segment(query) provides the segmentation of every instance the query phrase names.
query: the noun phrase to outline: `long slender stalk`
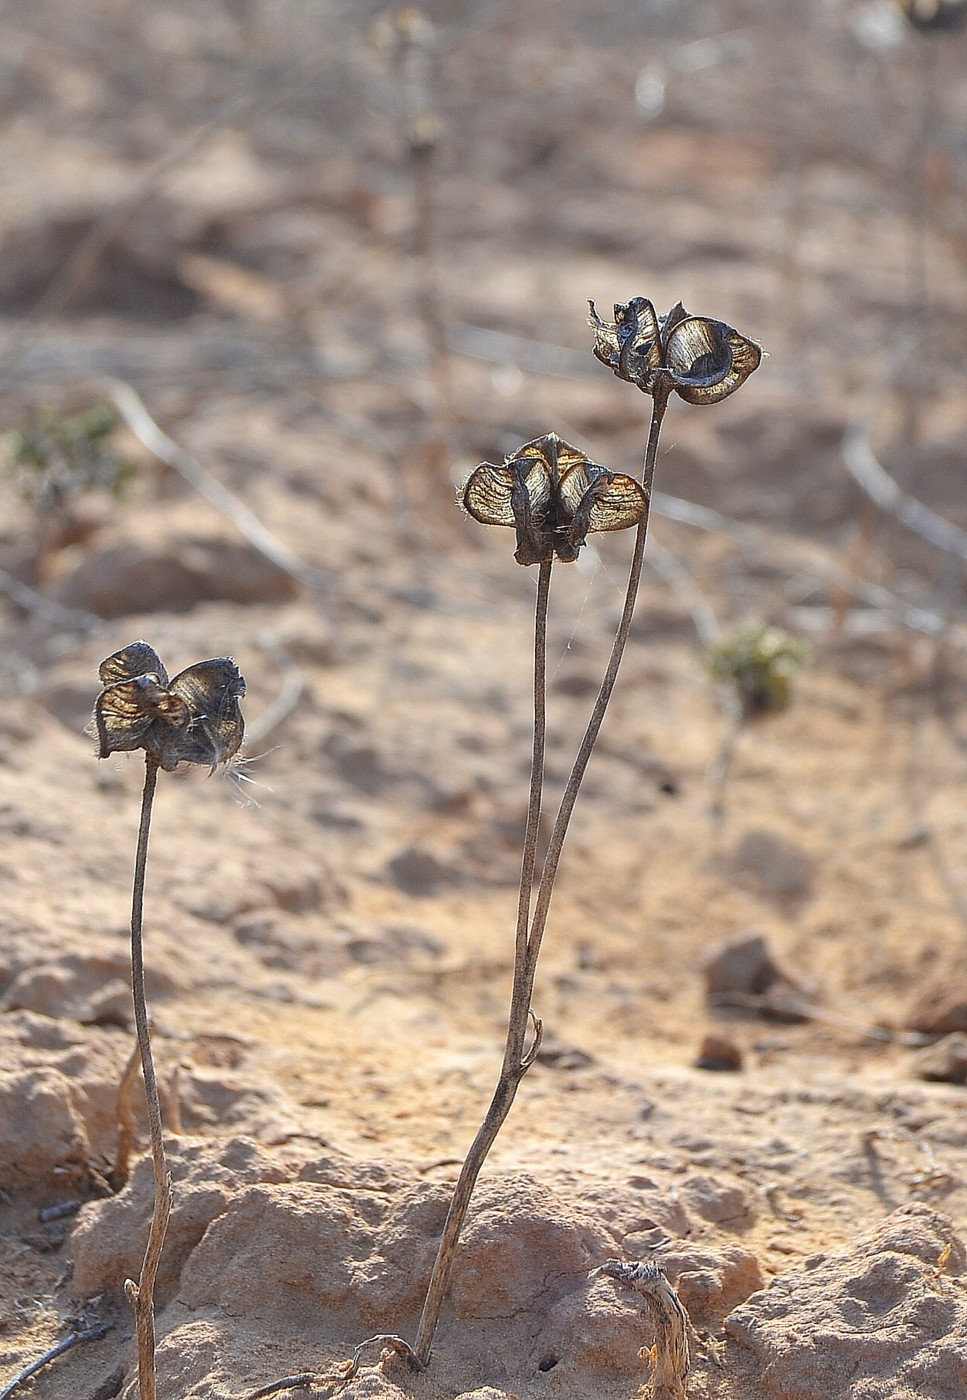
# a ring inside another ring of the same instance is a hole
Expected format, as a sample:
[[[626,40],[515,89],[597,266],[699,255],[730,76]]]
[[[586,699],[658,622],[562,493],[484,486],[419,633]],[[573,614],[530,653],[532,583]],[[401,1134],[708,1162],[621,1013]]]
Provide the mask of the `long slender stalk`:
[[[530,802],[522,868],[515,952],[514,980],[503,1063],[492,1101],[464,1162],[452,1198],[419,1325],[414,1351],[417,1365],[426,1367],[453,1264],[456,1248],[479,1172],[513,1103],[519,1084],[534,1060],[540,1042],[541,1024],[530,1009],[538,958],[563,845],[576,800],[613,691],[630,630],[640,580],[647,537],[648,511],[638,526],[625,599],[610,658],[576,759],[569,776],[544,860],[533,917],[529,919],[541,796],[545,737],[546,609],[551,564],[541,564],[535,625],[535,723]],[[652,417],[641,482],[650,501],[661,426],[669,394],[661,384],[654,394]],[[534,1020],[535,1042],[525,1055],[524,1045],[529,1018]]]
[[[416,1364],[422,1368],[428,1363],[434,1334],[448,1286],[456,1248],[479,1172],[514,1101],[518,1085],[532,1063],[540,1038],[540,1023],[535,1020],[535,1043],[525,1057],[523,1050],[530,1010],[530,991],[527,979],[528,929],[542,802],[546,724],[546,643],[547,609],[552,563],[550,559],[540,565],[535,612],[534,665],[534,726],[529,798],[521,869],[516,936],[514,977],[503,1062],[491,1104],[467,1154],[455,1187],[428,1287],[414,1349]]]
[[[609,661],[598,692],[586,730],[566,784],[545,857],[527,944],[527,966],[523,989],[528,1003],[532,994],[537,962],[548,915],[559,863],[569,824],[583,779],[611,698],[630,631],[642,570],[650,512],[649,508],[638,525],[624,602]],[[654,395],[652,416],[642,475],[642,484],[650,503],[660,432],[669,393],[660,385]]]
[[[136,1031],[144,1080],[154,1179],[154,1203],[147,1245],[139,1281],[126,1280],[125,1292],[134,1310],[137,1340],[140,1400],[156,1400],[154,1289],[171,1207],[171,1182],[166,1163],[160,1102],[151,1045],[145,993],[143,946],[143,904],[150,823],[159,765],[150,753],[146,753],[146,767],[134,874],[131,921],[132,985]]]

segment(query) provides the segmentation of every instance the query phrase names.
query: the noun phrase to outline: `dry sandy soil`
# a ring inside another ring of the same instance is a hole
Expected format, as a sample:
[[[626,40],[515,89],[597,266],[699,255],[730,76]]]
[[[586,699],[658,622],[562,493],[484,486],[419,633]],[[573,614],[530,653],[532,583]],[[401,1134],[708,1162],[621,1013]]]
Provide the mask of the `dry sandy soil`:
[[[634,1295],[592,1272],[608,1258],[660,1260],[693,1321],[691,1395],[743,1400],[960,1400],[967,1391],[965,1054],[967,1023],[967,756],[963,355],[967,318],[964,34],[917,35],[884,3],[460,3],[431,5],[433,44],[399,54],[376,6],[315,0],[13,1],[0,33],[0,396],[5,427],[88,407],[124,380],[163,427],[285,546],[284,569],[123,425],[110,441],[138,470],[124,498],[89,490],[58,512],[30,506],[4,467],[0,615],[0,1385],[81,1326],[114,1323],[17,1388],[48,1400],[132,1400],[138,1388],[124,1278],[138,1272],[151,1200],[147,1158],[112,1196],[117,1084],[132,1047],[127,923],[142,766],[137,755],[98,762],[86,733],[102,657],[144,636],[174,670],[207,656],[234,655],[248,683],[246,763],[222,780],[195,769],[161,777],[147,883],[148,980],[176,1200],[159,1286],[160,1400],[238,1400],[275,1377],[340,1362],[373,1330],[413,1336],[451,1184],[496,1082],[505,1025],[530,744],[530,654],[535,572],[513,563],[513,532],[474,525],[453,506],[453,487],[476,465],[552,429],[616,471],[639,469],[649,403],[592,358],[585,310],[639,294],[724,319],[763,342],[771,358],[718,408],[669,407],[651,552],[625,666],[570,830],[535,992],[546,1039],[478,1186],[428,1371],[369,1355],[346,1397],[626,1399],[648,1384],[651,1324]],[[551,598],[548,805],[551,817],[611,646],[632,538],[616,534],[556,570]],[[810,646],[788,710],[741,727],[722,791],[714,775],[733,723],[705,665],[705,643],[755,619],[782,625]],[[728,959],[740,1005],[711,1005],[703,969],[715,949],[759,935],[800,1015],[768,1018],[763,977]],[[850,430],[900,485],[936,514],[913,532],[860,489],[843,456]],[[428,182],[407,156],[406,121],[437,118]],[[719,1074],[696,1064],[714,1032],[742,1066]]]

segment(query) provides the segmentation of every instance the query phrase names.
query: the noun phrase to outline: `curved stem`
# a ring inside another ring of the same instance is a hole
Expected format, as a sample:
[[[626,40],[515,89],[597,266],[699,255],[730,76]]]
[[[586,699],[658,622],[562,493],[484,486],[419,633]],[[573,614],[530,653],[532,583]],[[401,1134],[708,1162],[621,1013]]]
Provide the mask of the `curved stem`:
[[[146,767],[134,874],[131,921],[132,986],[136,1032],[144,1080],[154,1179],[154,1202],[149,1236],[139,1281],[127,1280],[124,1289],[134,1309],[137,1339],[140,1400],[156,1400],[154,1288],[171,1208],[171,1183],[166,1164],[160,1101],[152,1052],[145,994],[143,946],[143,905],[150,824],[159,763],[146,753]]]
[[[566,784],[544,862],[527,946],[527,972],[523,989],[529,1002],[533,989],[536,967],[550,906],[559,863],[570,820],[585,773],[611,698],[629,634],[641,577],[650,513],[650,508],[638,525],[624,603],[611,654],[583,739]],[[654,393],[652,416],[642,475],[642,484],[650,504],[660,431],[668,399],[668,390],[660,387]]]
[[[513,1103],[520,1082],[532,1063],[542,1028],[535,1017],[535,1044],[525,1056],[524,1045],[529,1017],[532,977],[528,978],[529,952],[528,926],[541,813],[546,733],[546,644],[547,612],[552,563],[551,559],[540,564],[535,612],[534,657],[534,726],[529,798],[521,868],[515,950],[514,976],[503,1062],[491,1104],[466,1156],[453,1193],[425,1299],[414,1348],[416,1364],[421,1368],[428,1363],[434,1335],[449,1284],[456,1248],[479,1172]]]

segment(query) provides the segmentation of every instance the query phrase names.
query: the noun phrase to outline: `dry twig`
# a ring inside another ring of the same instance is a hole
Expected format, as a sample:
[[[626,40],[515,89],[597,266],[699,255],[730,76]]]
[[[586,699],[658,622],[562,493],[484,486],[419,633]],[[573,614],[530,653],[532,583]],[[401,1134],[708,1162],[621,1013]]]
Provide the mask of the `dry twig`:
[[[196,459],[179,447],[157,424],[134,389],[122,381],[107,381],[106,389],[126,424],[148,450],[175,471],[220,513],[232,522],[255,549],[285,573],[308,588],[318,591],[328,589],[331,584],[330,576],[306,563],[273,536],[253,512],[230,492]]]
[[[643,1298],[654,1323],[656,1338],[648,1357],[652,1363],[651,1389],[653,1400],[687,1400],[686,1381],[690,1366],[688,1335],[690,1324],[685,1308],[658,1263],[651,1261],[627,1262],[611,1260],[593,1271],[593,1275],[607,1277],[626,1285]]]
[[[931,1043],[936,1037],[916,1032],[905,1031],[858,1020],[833,1010],[820,1007],[787,988],[780,988],[773,992],[755,993],[728,991],[712,994],[709,998],[709,1006],[752,1010],[768,1015],[790,1017],[826,1024],[860,1035],[866,1039],[918,1048]]]
[[[81,1343],[99,1340],[114,1327],[114,1323],[109,1321],[73,1331],[65,1338],[41,1356],[23,1368],[0,1392],[0,1400],[7,1400],[27,1381],[48,1364]]]
[[[103,618],[83,610],[65,607],[45,597],[39,592],[4,570],[0,569],[0,591],[7,595],[14,603],[25,611],[32,613],[57,626],[93,633],[103,630],[106,625]]]
[[[363,1355],[372,1348],[378,1346],[381,1352],[387,1350],[403,1357],[416,1369],[421,1369],[413,1350],[404,1339],[393,1334],[378,1334],[362,1341],[354,1350],[352,1358],[329,1373],[303,1372],[277,1379],[248,1394],[244,1400],[263,1400],[283,1390],[317,1388],[325,1385],[340,1388],[356,1377],[359,1371]]]
[[[872,426],[869,413],[863,412],[848,428],[842,443],[843,458],[852,477],[864,492],[882,509],[892,514],[908,529],[932,545],[967,561],[967,532],[946,519],[914,497],[905,493],[899,485],[886,471],[872,450]]]
[[[0,378],[9,373],[40,328],[68,308],[77,293],[89,279],[100,260],[137,212],[157,194],[166,177],[201,150],[211,138],[227,127],[240,127],[292,97],[317,80],[321,72],[314,58],[303,68],[291,70],[282,77],[239,97],[235,96],[208,121],[190,133],[145,170],[125,196],[94,223],[38,300],[12,330],[0,351]]]

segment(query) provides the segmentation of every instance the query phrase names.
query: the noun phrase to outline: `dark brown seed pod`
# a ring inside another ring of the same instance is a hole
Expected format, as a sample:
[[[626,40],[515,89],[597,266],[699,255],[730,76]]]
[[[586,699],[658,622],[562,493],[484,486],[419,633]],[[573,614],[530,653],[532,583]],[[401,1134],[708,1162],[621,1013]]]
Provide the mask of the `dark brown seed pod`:
[[[659,318],[651,302],[641,296],[614,307],[614,322],[603,322],[591,301],[589,322],[595,333],[594,355],[615,373],[651,396],[671,388],[689,403],[701,405],[718,402],[732,394],[761,363],[762,347],[724,323],[709,318],[690,316],[679,301],[665,317]]]
[[[514,527],[517,532],[516,560],[523,566],[542,562],[555,555],[565,563],[575,560],[589,533],[626,529],[641,522],[648,510],[648,498],[640,485],[630,477],[601,467],[552,432],[523,445],[500,466],[484,462],[470,475],[462,491],[462,504],[469,514],[481,523]]]
[[[243,741],[244,723],[239,704],[245,693],[245,683],[231,658],[216,658],[191,665],[170,680],[158,655],[146,642],[138,641],[107,658],[98,669],[103,688],[95,704],[94,718],[101,759],[115,752],[143,749],[167,772],[182,762],[205,764],[213,770],[233,757]]]

